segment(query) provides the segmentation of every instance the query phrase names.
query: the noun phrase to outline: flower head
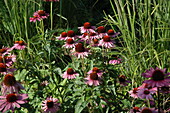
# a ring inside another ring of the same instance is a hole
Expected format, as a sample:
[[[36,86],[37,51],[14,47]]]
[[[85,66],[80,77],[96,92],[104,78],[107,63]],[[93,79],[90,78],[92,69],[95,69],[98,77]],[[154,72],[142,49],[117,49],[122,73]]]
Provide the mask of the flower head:
[[[36,20],[41,21],[41,20],[46,18],[50,15],[49,14],[42,10],[37,10],[39,11],[34,12],[33,17],[30,18],[30,22],[36,22]]]
[[[156,69],[150,68],[150,70],[146,70],[146,72],[141,74],[143,75],[142,76],[146,77],[147,78],[152,78],[149,80],[145,80],[144,83],[147,83],[149,86],[154,87],[159,87],[166,86],[170,85],[170,78],[169,80],[168,75],[170,75],[170,73],[165,73],[166,69],[159,69],[157,66]]]
[[[42,109],[43,109],[45,113],[56,113],[59,109],[60,103],[58,102],[59,100],[55,98],[52,98],[51,96],[49,97],[45,100],[42,102]]]
[[[85,33],[96,32],[93,30],[97,27],[93,26],[90,26],[92,25],[88,22],[86,22],[85,21],[84,26],[80,27],[77,28],[79,28],[81,33]]]
[[[148,99],[153,100],[153,98],[151,94],[152,94],[156,93],[157,89],[156,91],[153,87],[153,89],[143,88],[144,89],[139,89],[137,94],[139,98],[143,99],[147,99],[148,101]]]
[[[99,26],[97,29],[98,34],[100,38],[101,38],[107,35],[106,30],[104,26]]]
[[[90,49],[85,48],[82,43],[77,43],[79,44],[76,44],[72,54],[79,58],[84,58],[88,56],[89,53],[90,55],[89,50]]]
[[[117,58],[113,60],[111,60],[110,59],[109,64],[114,64],[112,65],[119,64],[123,61],[121,60],[123,59]]]
[[[132,82],[127,80],[126,81],[126,76],[124,75],[119,75],[118,78],[120,84],[124,86],[127,86],[129,82],[130,83]]]
[[[94,72],[99,76],[97,77],[101,77],[102,76],[104,72],[97,67],[93,67],[93,69],[86,73],[89,74],[90,74]]]
[[[67,71],[66,70],[62,76],[63,78],[72,79],[77,78],[75,77],[80,75],[79,74],[75,72],[72,68],[68,68]]]
[[[112,29],[111,29],[107,31],[107,35],[111,37],[115,37],[119,35],[120,33],[119,32],[117,33]]]
[[[7,112],[5,111],[10,110],[14,111],[14,109],[15,107],[20,108],[21,107],[20,104],[23,104],[27,102],[24,100],[28,98],[28,95],[26,94],[19,94],[11,93],[9,94],[8,94],[4,96],[0,96],[0,103],[1,101],[0,106],[0,111]]]
[[[22,89],[24,89],[24,87],[18,82],[16,80],[14,76],[15,75],[10,74],[6,74],[2,83],[2,90],[1,88],[2,92],[3,95],[7,94],[7,92],[12,93],[17,93]]]
[[[130,111],[130,113],[140,113],[140,108],[138,107],[133,107]]]
[[[16,49],[21,50],[25,49],[27,44],[23,41],[15,41],[15,43],[13,47],[12,48]]]
[[[104,36],[102,40],[100,40],[99,44],[104,47],[107,48],[114,48],[115,47],[113,39],[112,41],[109,36]]]
[[[130,96],[134,98],[138,98],[138,95],[137,94],[139,89],[137,88],[133,88],[133,89],[129,91]]]
[[[68,38],[66,41],[66,42],[63,46],[63,47],[68,48],[74,48],[76,43],[74,41],[72,38]]]
[[[95,86],[100,85],[101,81],[101,76],[100,78],[96,72],[93,72],[89,74],[85,79],[86,80],[86,84],[90,85],[90,86],[94,85]]]
[[[67,32],[62,32],[59,37],[55,37],[59,40],[66,40],[67,34]]]

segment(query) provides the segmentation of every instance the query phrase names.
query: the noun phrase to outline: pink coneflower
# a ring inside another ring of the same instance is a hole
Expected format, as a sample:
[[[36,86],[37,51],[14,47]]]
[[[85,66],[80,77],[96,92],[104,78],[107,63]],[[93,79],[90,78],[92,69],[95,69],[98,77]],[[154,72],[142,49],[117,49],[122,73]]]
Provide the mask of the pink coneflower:
[[[30,17],[30,22],[36,22],[37,20],[40,21],[42,19],[38,17],[40,16],[36,15],[32,17]]]
[[[144,83],[147,83],[149,86],[154,87],[159,87],[166,86],[170,85],[170,78],[169,80],[167,76],[170,75],[170,73],[165,74],[166,69],[159,69],[157,66],[156,69],[150,68],[150,70],[146,70],[146,72],[141,74],[143,75],[142,76],[146,77],[147,78],[152,78],[149,80],[145,80]]]
[[[79,74],[75,72],[72,68],[68,68],[67,71],[66,70],[62,76],[63,78],[72,79],[77,78],[75,77],[80,75]]]
[[[24,87],[18,82],[16,80],[14,76],[15,75],[10,74],[6,74],[2,83],[2,87],[1,91],[2,89],[2,93],[4,96],[7,92],[12,93],[17,93],[22,89],[24,89]]]
[[[99,44],[104,47],[107,48],[114,48],[115,47],[113,39],[112,41],[109,36],[104,36],[102,40],[100,40]]]
[[[90,54],[89,51],[89,49],[84,47],[82,43],[77,43],[79,44],[76,44],[72,54],[73,55],[79,58],[83,58],[88,57],[88,54]]]
[[[66,40],[67,34],[67,32],[62,32],[59,37],[55,37],[59,40]]]
[[[157,93],[156,92],[156,90],[154,89],[142,88],[144,89],[139,89],[137,94],[139,98],[144,99],[154,100],[153,99],[153,98],[151,94]]]
[[[126,80],[126,76],[124,75],[119,75],[118,78],[120,85],[127,86],[129,82],[130,83],[132,82],[128,80]]]
[[[66,42],[63,46],[63,47],[68,48],[74,48],[76,43],[74,41],[72,38],[68,38],[66,41]]]
[[[49,14],[42,10],[40,10],[36,11],[33,15],[34,16],[38,16],[38,18],[43,19],[47,18],[49,15]]]
[[[138,95],[137,94],[139,89],[137,88],[132,88],[134,89],[129,91],[130,96],[134,98],[138,98]]]
[[[7,67],[13,66],[12,65],[16,60],[16,55],[9,55],[7,56],[3,56],[5,57],[0,56],[0,63],[4,63]]]
[[[115,65],[116,64],[120,64],[122,61],[122,59],[118,58],[117,59],[111,60],[110,59],[109,64],[111,64]]]
[[[58,102],[59,100],[55,98],[52,98],[51,96],[49,97],[44,101],[42,103],[42,109],[43,109],[45,113],[56,113],[59,109],[60,103]]]
[[[94,85],[95,86],[100,85],[101,81],[101,76],[100,78],[96,72],[91,72],[93,73],[89,73],[91,74],[87,76],[88,77],[84,79],[87,80],[86,83],[87,84],[91,86]]]
[[[98,68],[97,67],[93,67],[93,69],[86,73],[89,74],[95,72],[97,73],[98,77],[101,77],[102,76],[104,72]]]
[[[25,49],[27,44],[23,41],[15,41],[15,43],[13,47],[11,48],[21,50]]]
[[[155,108],[149,108],[145,107],[140,109],[140,113],[158,113],[157,109],[156,111]],[[161,111],[161,113],[162,113],[162,112]]]
[[[104,26],[99,26],[97,29],[98,34],[100,38],[101,38],[107,35],[106,30]]]
[[[0,56],[6,56],[4,55],[9,54],[10,50],[11,51],[13,50],[11,48],[3,47],[4,48],[0,49]]]
[[[72,30],[70,30],[67,32],[67,36],[65,40],[71,38],[74,40],[78,38],[78,36],[74,34],[76,33]]]
[[[100,39],[100,37],[96,34],[98,33],[92,32],[89,34],[89,39],[91,40],[96,39]]]
[[[0,96],[0,100],[1,98],[0,103],[0,111],[4,112],[3,113],[7,111],[8,110],[12,110],[14,113],[14,109],[15,107],[20,108],[21,107],[20,104],[23,104],[27,102],[28,101],[24,100],[28,98],[28,95],[26,94],[19,94],[11,93],[9,94],[4,96]]]
[[[91,46],[94,47],[99,47],[100,46],[99,41],[98,39],[93,39],[91,42]]]
[[[117,33],[112,29],[111,29],[107,31],[107,35],[111,37],[115,37],[119,35],[120,33],[119,32]]]
[[[81,33],[85,33],[96,32],[93,30],[97,28],[94,26],[90,26],[92,25],[88,22],[86,22],[85,21],[84,26],[80,27],[77,28],[81,30],[80,31]]]
[[[15,71],[16,69],[7,68],[7,67],[4,63],[0,63],[0,73],[3,74],[11,73]]]

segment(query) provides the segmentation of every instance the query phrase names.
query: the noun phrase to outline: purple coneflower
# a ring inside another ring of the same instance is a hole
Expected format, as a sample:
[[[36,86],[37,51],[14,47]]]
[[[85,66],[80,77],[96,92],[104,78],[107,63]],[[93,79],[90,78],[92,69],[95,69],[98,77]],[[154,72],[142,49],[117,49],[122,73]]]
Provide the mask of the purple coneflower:
[[[99,41],[98,39],[93,39],[91,42],[91,46],[94,47],[99,47],[100,46]]]
[[[156,90],[154,89],[142,88],[144,89],[139,89],[137,94],[139,98],[143,99],[152,100],[153,100],[153,98],[151,94],[157,93],[156,92]]]
[[[97,72],[95,73],[99,76],[97,77],[101,77],[103,75],[103,71],[96,67],[93,67],[93,69],[86,73],[89,74],[95,72]]]
[[[104,36],[102,40],[100,40],[99,44],[104,47],[107,48],[114,48],[115,47],[113,39],[112,41],[109,36]]]
[[[68,38],[66,41],[66,42],[63,46],[63,47],[68,48],[74,48],[76,43],[74,41],[72,38]]]
[[[55,37],[59,40],[66,40],[67,34],[67,32],[62,32],[59,37]]]
[[[7,94],[7,92],[12,93],[17,93],[22,89],[24,89],[24,87],[18,82],[16,80],[14,76],[15,75],[10,74],[6,74],[2,83],[2,90],[1,88],[2,92],[2,96],[3,95]]]
[[[165,74],[166,69],[159,69],[157,66],[156,69],[150,68],[150,70],[146,70],[146,72],[141,74],[143,75],[142,76],[146,77],[147,78],[152,78],[149,80],[145,80],[144,83],[146,83],[151,87],[159,87],[166,86],[170,85],[170,78],[169,80],[168,75],[170,75],[170,73]]]
[[[7,67],[4,63],[0,63],[0,73],[3,74],[11,73],[15,71],[16,69],[7,68]]]
[[[129,91],[130,96],[134,98],[138,98],[138,95],[137,94],[139,89],[137,88],[133,88],[133,89]]]
[[[94,26],[90,26],[92,25],[88,22],[86,22],[85,21],[84,26],[80,27],[77,28],[81,30],[80,31],[81,33],[85,33],[96,32],[93,30],[97,28]]]
[[[107,31],[107,35],[111,37],[115,37],[119,35],[120,33],[119,32],[117,33],[113,31],[115,30],[111,29]]]
[[[91,87],[92,85],[96,86],[100,85],[101,81],[101,77],[98,76],[96,72],[91,72],[93,73],[89,73],[91,74],[86,77],[88,78],[85,78],[86,82],[86,84],[90,85]]]
[[[120,85],[127,86],[129,82],[130,83],[132,82],[128,80],[126,80],[126,76],[124,75],[119,75],[118,78]]]
[[[15,107],[20,108],[21,107],[20,104],[23,104],[27,102],[28,101],[24,100],[28,98],[28,95],[26,94],[19,94],[11,93],[9,94],[4,96],[0,96],[0,111],[4,112],[3,113],[7,111],[8,110],[12,110],[13,112]]]
[[[9,54],[9,53],[12,49],[11,48],[3,47],[4,48],[0,49],[0,56],[5,56],[3,55]]]
[[[145,107],[140,109],[140,113],[158,113],[157,109],[156,111],[155,108],[149,108]],[[161,113],[162,113],[162,112],[161,111]]]
[[[67,33],[67,38],[66,36],[65,40],[71,38],[74,40],[78,38],[77,34],[76,36],[75,33],[73,30],[69,30]]]
[[[30,22],[35,22],[38,21],[36,20],[41,21],[41,17],[40,19],[38,15],[34,15],[33,17],[30,17]]]
[[[8,67],[12,66],[12,65],[16,60],[16,55],[10,55],[6,56],[3,56],[5,57],[0,56],[0,63],[6,63],[4,64]]]
[[[49,15],[49,14],[42,10],[40,10],[36,11],[33,15],[34,16],[38,16],[38,18],[43,19],[47,18]]]
[[[96,34],[98,33],[92,32],[89,34],[89,39],[91,40],[96,39],[100,39],[100,37]]]
[[[59,109],[60,103],[58,102],[59,100],[55,98],[52,98],[51,96],[49,97],[44,101],[42,103],[42,109],[43,109],[45,113],[56,113]]]
[[[68,68],[67,71],[66,70],[62,76],[63,78],[72,79],[77,78],[75,77],[80,75],[79,74],[75,72],[72,68]]]
[[[116,64],[120,64],[122,61],[122,59],[118,58],[117,59],[111,60],[110,59],[109,64],[111,64],[115,65]]]
[[[23,41],[15,41],[15,43],[13,47],[11,48],[21,50],[25,49],[27,44]]]
[[[77,43],[79,44],[76,44],[72,54],[73,55],[79,58],[83,58],[88,57],[88,54],[90,54],[89,51],[89,49],[84,47],[82,43]]]
[[[98,34],[100,38],[101,38],[107,35],[106,30],[104,26],[99,26],[97,29]]]

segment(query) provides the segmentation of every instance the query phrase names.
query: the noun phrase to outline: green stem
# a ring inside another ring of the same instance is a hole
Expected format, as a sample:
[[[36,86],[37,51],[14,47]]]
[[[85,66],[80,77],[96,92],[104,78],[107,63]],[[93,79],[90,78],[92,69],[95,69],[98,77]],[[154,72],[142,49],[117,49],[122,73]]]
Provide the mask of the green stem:
[[[53,9],[52,11],[53,7],[53,2],[51,2],[50,7],[50,12],[51,24],[51,31],[53,28]]]

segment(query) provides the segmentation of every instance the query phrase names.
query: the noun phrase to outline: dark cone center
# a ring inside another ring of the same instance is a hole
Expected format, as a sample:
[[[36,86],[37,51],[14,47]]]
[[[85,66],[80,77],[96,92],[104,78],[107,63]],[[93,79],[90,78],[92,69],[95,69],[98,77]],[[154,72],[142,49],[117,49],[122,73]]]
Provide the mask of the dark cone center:
[[[7,102],[14,102],[18,99],[17,98],[16,94],[11,93],[13,94],[8,94],[6,97]]]
[[[110,42],[110,37],[108,36],[104,36],[103,39],[104,42]]]
[[[71,74],[70,75],[74,74],[74,70],[72,68],[68,68],[67,70],[67,74]]]
[[[48,108],[52,108],[54,106],[54,102],[50,100],[48,100],[46,104]]]
[[[75,35],[74,31],[72,30],[71,30],[67,32],[67,36],[70,37],[74,37]]]
[[[85,22],[87,23],[84,23],[84,28],[86,29],[90,29],[91,28],[91,24],[89,22]]]
[[[107,31],[108,35],[114,35],[114,30],[110,29],[109,31],[108,29],[108,33]]]
[[[6,86],[15,86],[13,85],[17,82],[16,81],[15,77],[11,74],[6,74],[8,75],[5,75],[3,82]]]
[[[101,26],[100,25],[97,29],[97,32],[100,33],[105,33],[106,32],[105,27]]]
[[[97,39],[93,39],[94,44],[98,44],[99,42],[99,40]]]
[[[0,72],[6,72],[6,66],[2,63],[0,63]]]
[[[75,46],[75,51],[78,52],[85,52],[85,48],[84,48],[83,44],[79,43]]]
[[[98,76],[96,72],[92,72],[90,75],[90,79],[94,80],[98,80]]]
[[[67,37],[67,33],[66,32],[62,32],[61,35],[63,37]]]
[[[143,113],[152,113],[152,112],[149,108],[145,108],[140,112]]]
[[[165,76],[163,72],[160,70],[155,70],[152,75],[152,79],[155,81],[159,81],[164,80],[164,76]]]
[[[138,88],[134,88],[133,91],[134,94],[136,94],[138,90]]]
[[[121,75],[118,77],[120,82],[125,82],[126,81],[126,77],[123,75]]]
[[[71,38],[70,38],[65,41],[69,44],[73,44],[74,42],[75,41]]]

